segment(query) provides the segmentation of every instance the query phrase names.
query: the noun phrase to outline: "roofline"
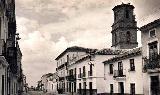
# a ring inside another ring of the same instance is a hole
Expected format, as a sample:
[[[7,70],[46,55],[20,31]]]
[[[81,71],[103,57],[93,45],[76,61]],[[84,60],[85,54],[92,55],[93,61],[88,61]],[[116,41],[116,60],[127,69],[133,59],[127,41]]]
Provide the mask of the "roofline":
[[[87,48],[75,46],[73,47],[69,47],[59,55],[57,55],[59,56],[54,59],[57,60],[67,53],[68,52],[73,52],[77,51],[82,52],[86,52],[90,50],[98,50],[96,49]],[[78,48],[79,49],[74,49],[74,48]],[[72,50],[72,48],[73,48],[73,49]]]
[[[138,48],[136,48],[130,51],[132,51],[138,49],[139,49],[139,51],[133,52],[127,54],[123,53],[125,54],[122,54],[122,56],[116,56],[107,60],[103,62],[104,64],[111,63],[121,60],[126,59],[124,58],[129,58],[135,56],[141,55],[142,53],[142,48],[140,47]]]
[[[138,30],[143,31],[147,30],[153,28],[154,28],[160,25],[160,18],[155,20],[154,21],[147,24],[139,28],[141,29]]]
[[[122,3],[122,4],[116,6],[111,10],[115,11],[117,8],[122,7],[126,7],[127,6],[133,9],[136,8],[132,5],[129,4],[131,3],[126,4]]]

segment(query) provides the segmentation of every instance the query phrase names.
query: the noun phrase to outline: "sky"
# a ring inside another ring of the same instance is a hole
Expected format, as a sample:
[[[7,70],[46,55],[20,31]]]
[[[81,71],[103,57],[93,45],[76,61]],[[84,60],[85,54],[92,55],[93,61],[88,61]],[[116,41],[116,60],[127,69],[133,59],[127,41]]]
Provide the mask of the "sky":
[[[138,28],[146,24],[159,18],[160,14],[160,0],[16,0],[16,10],[17,28],[17,32],[20,33],[21,40],[20,41],[20,46],[23,56],[22,62],[23,72],[26,75],[29,86],[35,86],[40,79],[43,74],[50,73],[55,73],[56,63],[55,58],[68,47],[73,46],[80,46],[90,48],[95,48],[99,49],[106,48],[110,48],[111,44],[111,26],[113,23],[113,13],[112,8],[117,5],[121,4],[122,2],[126,3],[130,3],[135,6],[135,10],[134,10],[138,24]],[[141,41],[140,37],[141,35],[139,30],[138,34],[138,38],[139,46]]]

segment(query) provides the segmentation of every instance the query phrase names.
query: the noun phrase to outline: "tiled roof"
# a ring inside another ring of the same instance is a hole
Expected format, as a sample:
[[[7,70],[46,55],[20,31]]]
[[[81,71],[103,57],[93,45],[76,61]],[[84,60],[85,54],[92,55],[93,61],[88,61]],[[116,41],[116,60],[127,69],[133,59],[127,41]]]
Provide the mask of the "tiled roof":
[[[83,52],[95,52],[97,49],[86,48],[77,46],[72,46],[74,47],[70,47],[68,48],[59,55],[55,60],[57,60],[67,53],[68,52],[72,52],[76,51]]]
[[[101,55],[118,55],[128,51],[128,49],[117,49],[105,48],[107,49],[103,49],[96,51],[96,54]]]
[[[147,24],[141,27],[140,28],[141,31],[147,30],[153,28],[158,27],[156,26],[160,26],[160,18],[156,20],[154,20],[154,21]]]
[[[53,73],[49,73],[44,75],[41,77],[46,77],[44,76],[48,77],[53,76]]]
[[[103,62],[104,63],[108,63],[117,61],[122,60],[126,58],[132,57],[137,55],[141,55],[142,51],[142,48],[141,47],[139,48],[132,49],[123,53],[118,55]]]

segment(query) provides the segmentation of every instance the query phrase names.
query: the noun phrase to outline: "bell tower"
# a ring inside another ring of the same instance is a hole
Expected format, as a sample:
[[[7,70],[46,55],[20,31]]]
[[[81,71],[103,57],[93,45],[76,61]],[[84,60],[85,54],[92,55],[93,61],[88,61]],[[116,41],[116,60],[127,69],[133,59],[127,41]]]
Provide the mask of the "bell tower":
[[[120,5],[115,6],[112,10],[114,11],[114,22],[112,26],[112,32],[111,30],[112,36],[112,47],[118,49],[130,49],[134,48],[138,46],[137,37],[137,22],[135,20],[134,10],[134,6],[129,3],[127,4],[123,4],[123,3]]]

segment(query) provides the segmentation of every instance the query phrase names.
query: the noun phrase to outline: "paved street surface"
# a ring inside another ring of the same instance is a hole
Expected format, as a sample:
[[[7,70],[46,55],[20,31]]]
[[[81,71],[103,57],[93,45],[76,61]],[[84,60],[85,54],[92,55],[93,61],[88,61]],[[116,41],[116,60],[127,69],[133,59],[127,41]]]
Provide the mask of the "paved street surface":
[[[25,95],[66,95],[64,94],[57,94],[51,93],[53,94],[49,93],[45,93],[41,91],[30,91],[27,93],[22,94]]]

